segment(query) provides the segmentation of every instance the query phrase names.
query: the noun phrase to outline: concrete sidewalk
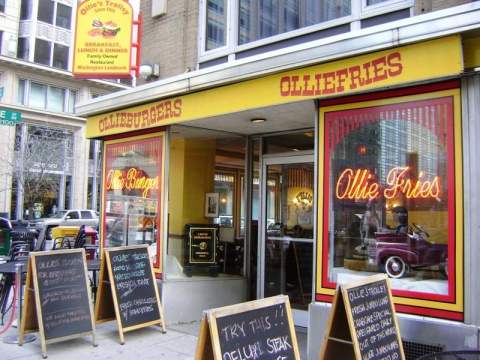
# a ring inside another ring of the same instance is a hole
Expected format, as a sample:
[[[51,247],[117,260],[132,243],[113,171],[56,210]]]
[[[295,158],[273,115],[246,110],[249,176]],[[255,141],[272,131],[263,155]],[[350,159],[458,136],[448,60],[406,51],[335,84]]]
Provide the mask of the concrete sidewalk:
[[[158,327],[151,327],[125,333],[125,344],[120,346],[116,322],[97,324],[96,333],[97,348],[92,346],[91,337],[78,339],[47,345],[48,359],[69,360],[110,359],[132,359],[137,360],[150,359],[189,360],[194,358],[199,328],[198,322],[168,326],[166,334],[162,334]],[[3,343],[3,337],[17,334],[17,328],[11,328],[6,334],[2,335],[0,342],[0,356],[1,360],[25,359],[41,359],[41,349],[37,332],[37,341],[21,346]],[[303,360],[306,359],[307,336],[303,329],[297,332],[298,341]]]

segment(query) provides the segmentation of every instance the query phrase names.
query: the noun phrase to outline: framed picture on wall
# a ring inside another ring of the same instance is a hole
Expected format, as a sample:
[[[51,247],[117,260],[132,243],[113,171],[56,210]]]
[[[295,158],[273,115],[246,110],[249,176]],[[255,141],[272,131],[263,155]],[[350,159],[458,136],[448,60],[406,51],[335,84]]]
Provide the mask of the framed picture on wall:
[[[211,217],[213,218],[218,217],[219,211],[219,193],[206,193],[205,198],[205,217]]]

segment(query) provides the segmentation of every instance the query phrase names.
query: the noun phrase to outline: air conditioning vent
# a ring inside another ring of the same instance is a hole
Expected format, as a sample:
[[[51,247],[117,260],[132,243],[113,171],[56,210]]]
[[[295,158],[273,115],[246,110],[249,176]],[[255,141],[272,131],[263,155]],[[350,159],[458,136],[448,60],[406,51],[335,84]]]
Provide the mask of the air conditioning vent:
[[[437,344],[428,344],[409,341],[403,340],[403,344],[406,360],[414,360],[422,356],[433,353],[445,351],[444,346]]]

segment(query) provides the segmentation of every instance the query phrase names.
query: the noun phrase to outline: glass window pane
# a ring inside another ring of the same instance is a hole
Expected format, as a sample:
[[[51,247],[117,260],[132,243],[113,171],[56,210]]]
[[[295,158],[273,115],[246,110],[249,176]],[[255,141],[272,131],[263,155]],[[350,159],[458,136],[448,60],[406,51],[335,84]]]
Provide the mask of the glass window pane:
[[[75,107],[76,101],[77,91],[73,90],[70,90],[69,101],[68,108],[68,112],[73,113],[75,112]]]
[[[81,218],[84,219],[92,219],[93,217],[91,212],[89,211],[81,211]]]
[[[65,94],[66,90],[61,88],[52,87],[48,87],[48,94],[47,109],[51,111],[55,111],[60,112],[64,111],[65,98]]]
[[[46,65],[50,65],[50,63],[51,43],[47,41],[43,40],[37,38],[35,41],[35,45],[34,62],[37,63]]]
[[[139,244],[150,244],[153,248],[152,254],[157,254],[157,241],[160,235],[160,230],[158,226],[160,222],[159,203],[161,192],[161,175],[163,171],[161,165],[163,142],[161,136],[149,139],[106,145],[106,161],[105,166],[106,176],[104,181],[105,201],[103,208],[105,212],[105,224],[106,234],[104,245],[108,247]]]
[[[207,5],[207,14],[206,37],[206,50],[210,50],[224,46],[226,43],[226,29],[227,9],[225,0],[208,0]]]
[[[24,37],[20,37],[18,38],[17,47],[17,58],[23,59],[24,60],[28,60],[29,54],[29,39]]]
[[[331,176],[327,179],[325,199],[329,199],[328,226],[324,233],[328,240],[328,255],[325,259],[329,265],[328,279],[332,282],[352,280],[373,272],[383,272],[395,279],[393,289],[446,296],[450,293],[447,270],[449,246],[455,241],[450,230],[454,224],[448,209],[454,209],[453,189],[449,187],[454,181],[449,158],[453,151],[452,145],[453,109],[452,98],[442,98],[326,113],[325,155]]]
[[[46,98],[47,86],[41,84],[33,83],[33,81],[30,85],[30,90],[28,100],[28,105],[30,106],[44,109],[46,106]]]
[[[25,98],[26,84],[26,80],[20,79],[18,85],[17,99],[17,103],[20,104],[25,105]]]
[[[368,6],[384,2],[389,1],[387,0],[367,0],[367,6]]]
[[[51,24],[53,24],[54,3],[53,1],[49,0],[39,0],[38,11],[38,20],[41,21]]]
[[[32,0],[22,0],[21,2],[20,19],[22,20],[26,20],[31,18],[32,4]]]
[[[79,215],[77,211],[71,211],[67,213],[66,218],[75,219],[79,219]]]
[[[240,0],[239,11],[239,44],[243,44],[297,29],[308,26],[350,15],[351,11],[351,5],[349,0],[285,0],[281,2],[273,0]]]
[[[3,12],[1,13],[5,12],[5,6],[6,0],[0,0],[0,12]]]
[[[58,44],[54,44],[53,61],[53,67],[54,67],[66,70],[68,69],[68,63],[69,47]]]
[[[218,173],[216,173],[214,177],[214,192],[219,194],[219,216],[214,222],[222,226],[229,227],[233,227],[234,225],[233,213],[234,205],[235,177],[234,175]]]
[[[70,29],[71,27],[71,7],[68,6],[60,3],[57,3],[56,26],[62,27],[63,28]]]

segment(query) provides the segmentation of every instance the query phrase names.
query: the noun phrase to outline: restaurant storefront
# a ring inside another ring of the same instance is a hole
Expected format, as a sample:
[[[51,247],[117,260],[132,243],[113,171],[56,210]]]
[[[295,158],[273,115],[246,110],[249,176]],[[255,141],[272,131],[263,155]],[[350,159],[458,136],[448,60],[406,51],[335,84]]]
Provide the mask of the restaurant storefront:
[[[102,209],[102,246],[150,243],[168,322],[198,319],[203,308],[283,293],[289,295],[297,325],[309,327],[309,359],[318,352],[336,285],[377,273],[386,273],[391,278],[394,300],[405,340],[419,346],[459,346],[460,337],[470,340],[460,345],[474,348],[478,343],[478,320],[469,305],[479,294],[469,287],[471,258],[464,249],[472,249],[473,239],[465,213],[474,203],[467,199],[465,178],[473,171],[465,155],[470,152],[471,141],[463,135],[475,117],[465,111],[479,104],[480,99],[474,87],[479,75],[465,72],[463,68],[478,66],[472,41],[462,41],[460,34],[288,70],[194,92],[180,93],[130,107],[119,104],[109,112],[88,117],[87,137],[104,140],[103,204]],[[432,328],[438,335],[437,345],[417,334],[416,325]],[[449,337],[441,328],[447,323],[458,328],[457,334]],[[205,262],[205,269],[191,261]]]

